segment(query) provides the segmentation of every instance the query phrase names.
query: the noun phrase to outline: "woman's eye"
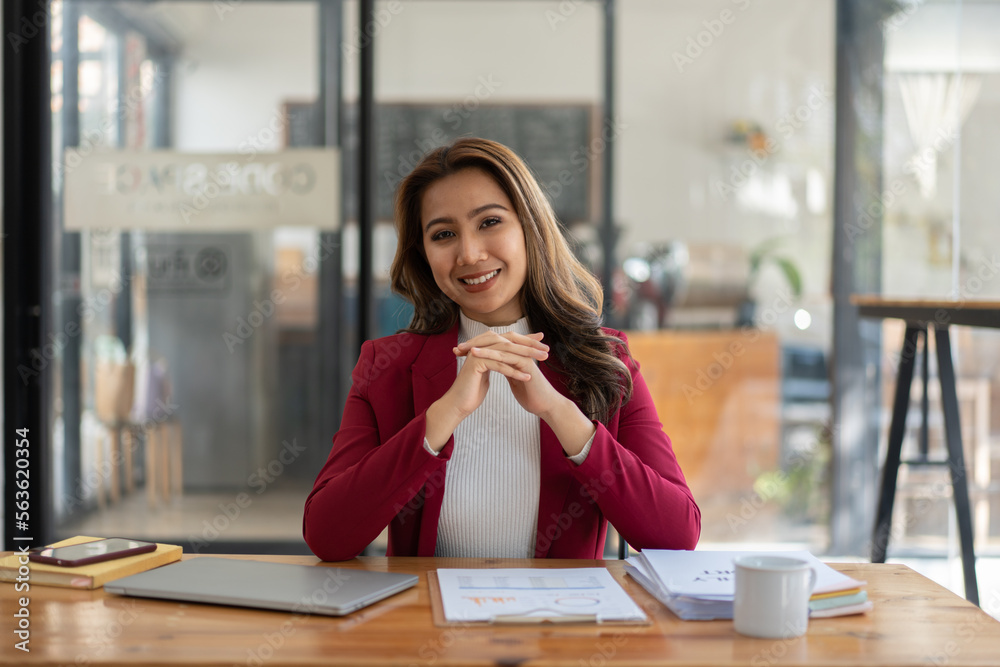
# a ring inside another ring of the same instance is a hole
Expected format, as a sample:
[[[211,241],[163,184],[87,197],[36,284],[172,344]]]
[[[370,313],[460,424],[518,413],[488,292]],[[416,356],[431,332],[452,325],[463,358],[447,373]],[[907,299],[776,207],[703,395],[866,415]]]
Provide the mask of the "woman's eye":
[[[454,235],[450,230],[442,230],[432,235],[431,240],[434,241],[440,240],[444,238],[447,238]]]
[[[493,226],[503,221],[497,217],[492,217],[484,220],[482,226],[486,227]]]

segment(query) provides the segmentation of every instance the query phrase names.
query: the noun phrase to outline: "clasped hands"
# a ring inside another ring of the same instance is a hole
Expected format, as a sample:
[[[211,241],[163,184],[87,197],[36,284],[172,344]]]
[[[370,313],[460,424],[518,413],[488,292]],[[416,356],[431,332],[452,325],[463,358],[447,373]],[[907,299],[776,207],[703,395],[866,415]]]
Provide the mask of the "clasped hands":
[[[550,347],[542,342],[543,333],[521,334],[510,332],[504,334],[488,331],[452,348],[456,356],[466,358],[451,388],[428,409],[426,437],[430,446],[436,451],[443,447],[458,424],[477,409],[485,399],[492,371],[498,373],[506,379],[516,400],[527,411],[546,421],[553,429],[568,454],[573,455],[580,450],[593,433],[592,425],[575,404],[556,390],[542,373],[537,362],[548,358]]]
[[[525,410],[541,417],[550,412],[564,397],[555,390],[541,372],[537,363],[548,358],[549,346],[541,342],[544,333],[520,334],[512,332],[502,334],[488,331],[454,347],[455,356],[466,358],[455,382],[448,393],[452,395],[453,405],[460,415],[467,416],[480,406],[484,400],[489,386],[491,371],[503,375],[509,384],[515,398]]]

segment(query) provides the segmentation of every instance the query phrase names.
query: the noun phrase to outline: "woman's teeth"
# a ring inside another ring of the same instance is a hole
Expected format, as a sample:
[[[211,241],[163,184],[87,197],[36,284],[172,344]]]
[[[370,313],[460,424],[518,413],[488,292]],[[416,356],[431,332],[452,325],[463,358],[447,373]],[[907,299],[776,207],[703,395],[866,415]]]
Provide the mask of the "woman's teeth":
[[[475,279],[461,279],[465,284],[474,285],[485,283],[488,280],[498,274],[498,270],[494,271]]]

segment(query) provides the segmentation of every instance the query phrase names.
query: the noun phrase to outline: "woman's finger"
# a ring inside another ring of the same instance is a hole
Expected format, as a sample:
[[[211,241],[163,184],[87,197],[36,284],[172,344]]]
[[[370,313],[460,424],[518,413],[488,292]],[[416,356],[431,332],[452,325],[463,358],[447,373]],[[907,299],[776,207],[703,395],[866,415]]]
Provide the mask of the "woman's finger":
[[[457,345],[455,349],[461,357],[473,347],[488,348],[498,348],[514,353],[529,356],[538,359],[546,359],[550,347],[533,338],[519,334],[508,334],[500,335],[492,332],[488,332]]]
[[[510,378],[522,381],[527,381],[531,379],[531,374],[496,359],[475,356],[474,358],[482,367],[499,373]]]
[[[549,351],[549,346],[541,342],[541,338],[545,335],[541,332],[526,335],[510,332],[503,334],[498,334],[492,331],[488,331],[458,345],[458,348],[465,351],[472,347],[487,347],[493,345],[497,345],[506,342],[531,348],[544,351]]]
[[[532,359],[540,361],[544,360],[548,358],[548,351],[546,350],[528,347],[507,341],[505,341],[489,345],[463,346],[456,346],[452,351],[458,356],[467,356],[472,349],[489,350],[495,350],[527,359]]]
[[[513,332],[509,332],[508,334],[503,334],[503,336],[514,342],[534,347],[545,349],[549,349],[548,345],[541,342],[544,336],[544,332],[536,332],[528,334],[521,334]]]
[[[488,331],[474,337],[467,341],[458,344],[458,347],[464,351],[466,351],[472,347],[486,347],[503,343],[509,340],[498,334],[492,331]]]
[[[528,373],[534,364],[530,357],[515,353],[511,353],[500,350],[496,347],[488,348],[482,348],[476,347],[469,350],[468,356],[495,360]]]

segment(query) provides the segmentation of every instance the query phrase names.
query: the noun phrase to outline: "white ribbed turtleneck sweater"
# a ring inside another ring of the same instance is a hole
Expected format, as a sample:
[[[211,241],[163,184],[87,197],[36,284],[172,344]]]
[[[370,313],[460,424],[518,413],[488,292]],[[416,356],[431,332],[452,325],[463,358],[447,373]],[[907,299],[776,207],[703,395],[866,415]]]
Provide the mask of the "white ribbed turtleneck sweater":
[[[540,418],[520,407],[503,375],[493,373],[485,399],[479,408],[459,424],[454,433],[454,447],[446,468],[444,494],[438,528],[435,556],[462,557],[534,557],[535,549],[540,482]],[[489,330],[499,333],[530,333],[527,318],[522,318],[510,326],[488,327],[461,314],[458,342],[465,342]],[[578,465],[585,459],[592,443],[593,438],[579,454],[569,459]],[[466,357],[458,357],[459,372]]]

